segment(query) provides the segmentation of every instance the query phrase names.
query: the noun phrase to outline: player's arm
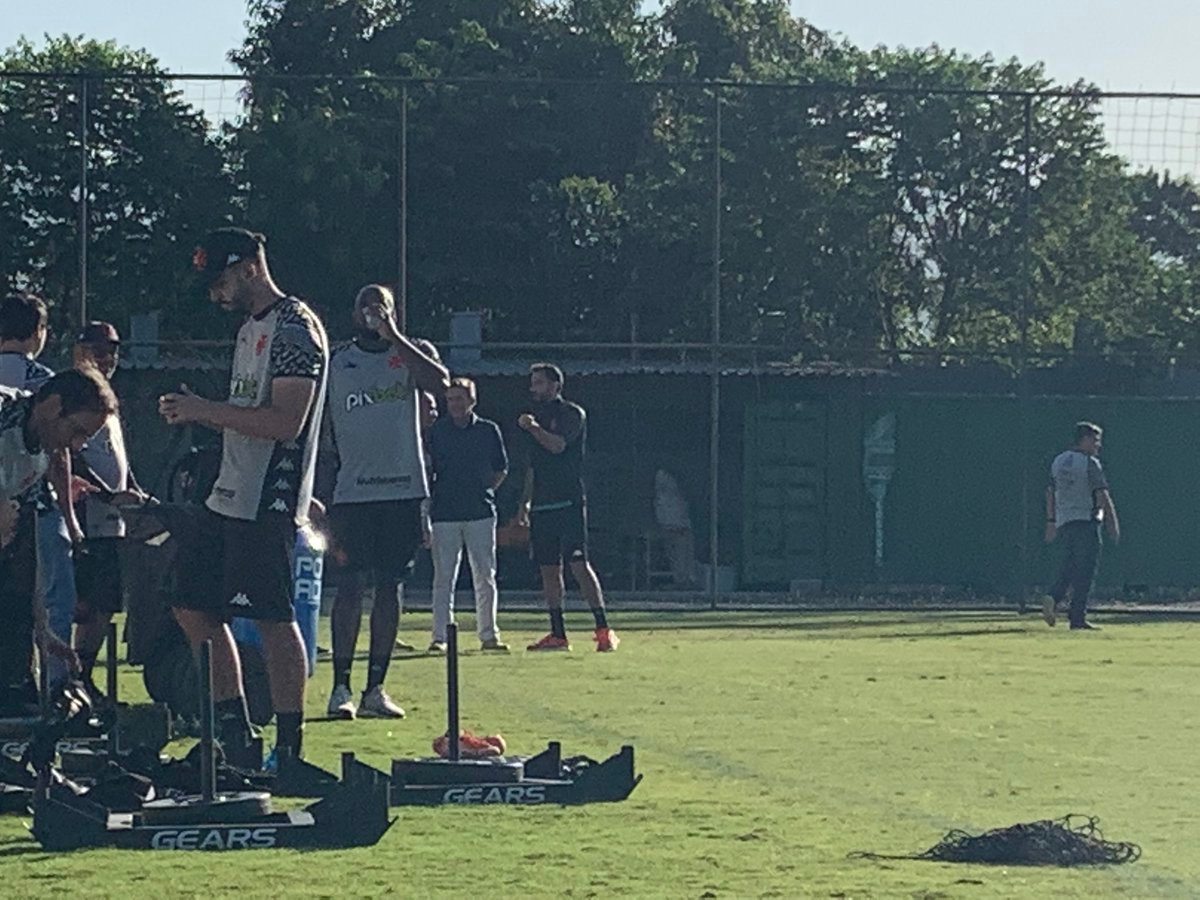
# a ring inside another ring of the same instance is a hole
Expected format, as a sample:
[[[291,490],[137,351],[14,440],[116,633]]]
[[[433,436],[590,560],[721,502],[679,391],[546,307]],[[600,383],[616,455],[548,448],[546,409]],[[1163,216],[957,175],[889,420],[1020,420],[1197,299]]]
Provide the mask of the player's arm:
[[[441,397],[449,386],[449,373],[446,367],[423,351],[417,344],[401,333],[392,318],[385,316],[379,327],[379,335],[391,344],[413,377],[413,381],[418,389],[430,393],[436,398]]]
[[[1093,498],[1094,507],[1101,511],[1110,537],[1116,544],[1120,539],[1120,529],[1119,522],[1109,487],[1100,462],[1094,457],[1090,457],[1088,461],[1088,478]]]
[[[520,503],[517,510],[517,519],[520,524],[524,525],[528,525],[532,501],[534,481],[534,477],[532,465],[528,465],[526,470]]]
[[[308,377],[284,376],[272,378],[269,397],[263,406],[253,407],[235,406],[227,402],[208,400],[192,394],[169,394],[160,399],[160,410],[170,423],[200,422],[220,430],[230,430],[249,437],[277,441],[292,441],[299,437],[308,418],[317,390],[316,379]]]
[[[72,545],[83,541],[84,537],[81,526],[75,511],[72,489],[72,473],[70,452],[66,448],[50,453],[48,478],[55,491],[58,506],[64,518]]]
[[[508,459],[502,436],[498,428],[493,426],[493,445],[491,449],[491,458],[490,462],[491,474],[490,488],[495,491],[505,479],[507,475],[508,465]]]
[[[42,648],[48,653],[65,661],[72,672],[77,672],[80,668],[78,657],[70,644],[60,638],[49,628],[48,617],[44,602],[44,591],[38,589],[33,591],[32,606],[35,639],[38,646]]]
[[[582,411],[568,406],[563,413],[561,433],[553,433],[544,429],[532,414],[523,414],[518,421],[519,426],[528,432],[542,448],[555,455],[561,454],[582,435],[585,419]]]
[[[1103,488],[1096,491],[1094,495],[1097,507],[1103,512],[1105,524],[1110,537],[1115,544],[1120,542],[1120,526],[1115,506],[1108,488]]]
[[[331,500],[336,482],[337,473],[340,467],[340,458],[328,402],[322,417],[314,482],[314,496],[326,500]]]

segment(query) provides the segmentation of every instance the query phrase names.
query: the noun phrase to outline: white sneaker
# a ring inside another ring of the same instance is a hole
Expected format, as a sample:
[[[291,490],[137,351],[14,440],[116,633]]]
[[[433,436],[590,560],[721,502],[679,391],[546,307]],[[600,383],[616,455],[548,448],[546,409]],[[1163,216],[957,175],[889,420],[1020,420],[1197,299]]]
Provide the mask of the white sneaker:
[[[413,653],[417,651],[417,647],[410,643],[405,641],[398,636],[395,641],[395,652]]]
[[[332,693],[327,708],[327,713],[330,718],[345,720],[354,720],[357,712],[352,693],[349,688],[343,685],[336,685]]]
[[[399,719],[405,717],[405,712],[386,692],[380,684],[364,693],[359,705],[358,714],[364,717],[387,718]]]

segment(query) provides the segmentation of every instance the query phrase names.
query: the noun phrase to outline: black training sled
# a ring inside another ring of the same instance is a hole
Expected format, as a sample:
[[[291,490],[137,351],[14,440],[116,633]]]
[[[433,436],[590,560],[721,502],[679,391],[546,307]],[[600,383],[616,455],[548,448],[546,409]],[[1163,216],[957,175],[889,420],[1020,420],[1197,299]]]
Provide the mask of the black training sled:
[[[485,759],[462,759],[458,739],[448,740],[448,758],[437,757],[393,760],[391,768],[391,802],[393,806],[462,804],[565,805],[625,801],[643,777],[635,773],[634,748],[627,745],[601,763],[581,755],[563,759],[560,742],[550,742],[546,750],[532,757],[503,756]],[[447,657],[448,735],[460,735],[456,624],[448,625]],[[379,777],[383,774],[351,758],[343,761],[343,781],[347,783]]]
[[[211,648],[206,642],[201,651],[201,790],[199,795],[147,795],[126,809],[116,810],[95,799],[94,789],[81,791],[54,773],[46,758],[39,759],[38,782],[33,795],[33,836],[49,852],[98,847],[162,850],[250,850],[276,847],[299,848],[338,848],[375,845],[392,823],[388,815],[390,786],[386,777],[372,778],[359,771],[352,782],[343,783],[320,800],[299,811],[273,812],[269,792],[255,790],[218,792],[211,685]],[[343,768],[354,769],[352,754],[343,759]]]

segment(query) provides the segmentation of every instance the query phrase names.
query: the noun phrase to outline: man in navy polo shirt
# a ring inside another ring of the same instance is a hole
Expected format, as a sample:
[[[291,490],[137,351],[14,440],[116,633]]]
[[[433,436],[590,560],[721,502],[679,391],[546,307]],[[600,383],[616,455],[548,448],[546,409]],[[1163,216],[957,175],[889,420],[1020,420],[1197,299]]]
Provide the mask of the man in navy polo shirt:
[[[508,463],[501,432],[495,422],[474,415],[477,399],[475,383],[466,377],[453,379],[445,395],[449,417],[439,418],[430,429],[428,438],[432,475],[431,519],[434,572],[432,597],[433,629],[430,653],[445,653],[447,628],[453,613],[454,594],[464,545],[467,551],[476,599],[477,629],[483,651],[507,652],[496,625],[497,596],[496,573],[496,514],[494,492],[506,476]]]

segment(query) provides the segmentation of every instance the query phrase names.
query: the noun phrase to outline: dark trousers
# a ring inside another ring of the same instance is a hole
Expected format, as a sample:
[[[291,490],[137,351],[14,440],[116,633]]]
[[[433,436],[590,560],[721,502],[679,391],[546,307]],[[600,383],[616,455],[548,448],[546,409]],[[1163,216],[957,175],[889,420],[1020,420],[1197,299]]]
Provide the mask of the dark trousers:
[[[1050,592],[1056,603],[1062,603],[1070,589],[1072,595],[1069,612],[1069,621],[1072,626],[1082,625],[1086,619],[1088,597],[1098,568],[1102,544],[1100,523],[1092,521],[1071,521],[1058,528],[1058,540],[1064,547],[1064,557],[1060,574]]]

